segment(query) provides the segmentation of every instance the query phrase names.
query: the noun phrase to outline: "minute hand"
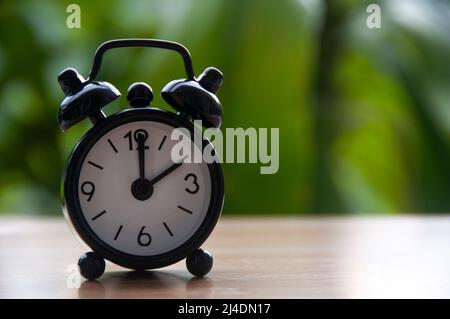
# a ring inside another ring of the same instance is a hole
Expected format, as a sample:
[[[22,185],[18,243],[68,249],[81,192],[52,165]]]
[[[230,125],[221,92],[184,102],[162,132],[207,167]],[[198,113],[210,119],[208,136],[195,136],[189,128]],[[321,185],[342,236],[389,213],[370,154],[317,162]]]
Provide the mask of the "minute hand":
[[[139,167],[139,174],[141,182],[144,182],[145,180],[145,141],[144,136],[143,134],[139,134],[138,137],[138,147]]]
[[[173,171],[182,165],[182,163],[176,163],[165,170],[158,175],[150,181],[150,185],[153,185],[159,181]]]

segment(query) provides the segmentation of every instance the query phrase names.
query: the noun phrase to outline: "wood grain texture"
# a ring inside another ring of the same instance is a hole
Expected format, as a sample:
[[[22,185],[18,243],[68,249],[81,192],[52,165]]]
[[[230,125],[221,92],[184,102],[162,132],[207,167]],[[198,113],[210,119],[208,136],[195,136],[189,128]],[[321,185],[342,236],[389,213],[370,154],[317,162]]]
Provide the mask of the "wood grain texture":
[[[213,253],[215,260],[214,268],[207,278],[193,279],[184,268],[184,261],[160,270],[136,273],[108,263],[105,275],[96,282],[82,281],[80,289],[67,287],[68,269],[85,250],[71,232],[62,218],[49,219],[0,217],[0,298],[317,298],[418,297],[450,297],[450,217],[347,217],[325,218],[222,218],[213,234],[204,246]]]

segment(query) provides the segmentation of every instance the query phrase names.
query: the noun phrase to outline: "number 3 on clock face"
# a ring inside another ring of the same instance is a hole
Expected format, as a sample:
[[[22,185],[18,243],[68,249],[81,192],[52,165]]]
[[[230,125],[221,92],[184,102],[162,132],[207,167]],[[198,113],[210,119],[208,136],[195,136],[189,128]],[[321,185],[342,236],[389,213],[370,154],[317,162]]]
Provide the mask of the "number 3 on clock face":
[[[171,150],[176,141],[172,141],[170,137],[174,127],[155,121],[137,121],[123,124],[111,129],[97,140],[88,151],[80,167],[78,182],[78,199],[83,217],[92,231],[102,242],[118,251],[135,256],[148,256],[166,253],[184,244],[199,228],[206,216],[211,199],[211,178],[208,163],[189,163],[175,164],[171,158]]]

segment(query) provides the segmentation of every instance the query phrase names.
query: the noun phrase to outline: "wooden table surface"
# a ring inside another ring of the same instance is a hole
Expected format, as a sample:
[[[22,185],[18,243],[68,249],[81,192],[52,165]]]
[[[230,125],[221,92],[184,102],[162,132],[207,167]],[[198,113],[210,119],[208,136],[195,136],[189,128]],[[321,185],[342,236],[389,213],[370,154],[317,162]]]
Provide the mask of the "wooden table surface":
[[[403,217],[263,218],[222,218],[214,232],[204,246],[213,253],[215,260],[213,271],[204,279],[193,279],[186,270],[183,262],[159,270],[142,273],[132,272],[107,262],[107,272],[96,283],[82,280],[80,288],[74,287],[74,274],[69,272],[85,249],[75,238],[62,218],[0,217],[0,298],[329,298],[408,297],[450,297],[450,217],[430,217],[408,216]]]

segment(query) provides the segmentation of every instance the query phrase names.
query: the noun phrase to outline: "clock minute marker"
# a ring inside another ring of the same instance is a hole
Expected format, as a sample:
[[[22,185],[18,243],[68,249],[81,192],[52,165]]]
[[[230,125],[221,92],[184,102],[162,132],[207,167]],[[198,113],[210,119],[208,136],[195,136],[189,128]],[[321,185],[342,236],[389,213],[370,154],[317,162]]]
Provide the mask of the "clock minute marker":
[[[192,211],[189,210],[179,205],[177,207],[187,213],[192,215],[193,214]]]
[[[123,225],[119,225],[121,226],[119,227],[114,238],[114,240],[118,240],[117,239],[119,236],[123,228]]]
[[[103,170],[103,167],[91,161],[88,161],[89,164],[101,170]]]
[[[118,150],[117,149],[111,140],[108,138],[107,140],[110,146],[111,146],[115,153],[118,153]]]
[[[168,226],[164,221],[163,224],[170,236],[173,237],[173,233],[172,232]]]
[[[159,148],[158,146],[158,150],[162,150],[161,149],[167,137],[167,135],[165,135],[160,143]]]
[[[106,210],[104,210],[98,214],[91,219],[93,221],[94,221],[106,213]]]

